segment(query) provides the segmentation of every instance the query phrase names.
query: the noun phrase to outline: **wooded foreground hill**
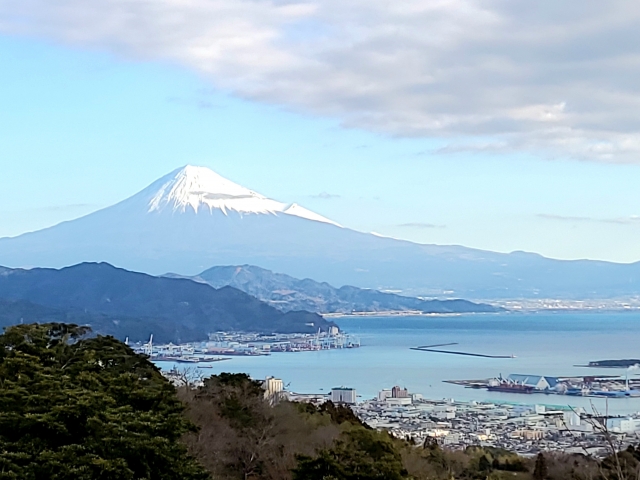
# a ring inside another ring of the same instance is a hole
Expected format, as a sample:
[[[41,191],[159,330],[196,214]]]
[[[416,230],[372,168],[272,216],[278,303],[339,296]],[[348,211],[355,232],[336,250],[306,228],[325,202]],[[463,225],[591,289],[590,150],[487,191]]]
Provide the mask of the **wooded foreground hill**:
[[[224,373],[205,378],[201,386],[190,385],[187,371],[182,386],[174,387],[148,359],[112,337],[87,337],[88,329],[66,324],[32,324],[9,327],[0,337],[0,480],[140,480],[413,480],[470,480],[491,479],[552,480],[636,480],[640,471],[640,450],[630,448],[599,460],[580,455],[542,454],[531,460],[497,448],[470,447],[463,451],[449,451],[432,442],[417,446],[409,439],[397,439],[362,424],[349,408],[328,402],[320,406],[282,401],[274,403],[265,397],[261,384],[243,374]]]

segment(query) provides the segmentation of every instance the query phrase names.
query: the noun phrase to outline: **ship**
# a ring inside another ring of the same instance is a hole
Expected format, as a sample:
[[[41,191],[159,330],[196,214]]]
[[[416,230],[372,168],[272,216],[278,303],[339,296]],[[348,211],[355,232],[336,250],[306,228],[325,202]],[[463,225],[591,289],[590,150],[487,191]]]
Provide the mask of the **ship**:
[[[534,387],[526,385],[506,382],[501,383],[496,385],[491,385],[487,386],[487,390],[491,392],[517,393],[521,393],[530,394],[534,392]]]
[[[503,378],[501,374],[498,378],[493,379],[489,382],[487,386],[487,390],[491,392],[518,393],[530,394],[534,392],[534,386],[524,384],[524,382],[520,382],[509,379]]]
[[[200,358],[194,357],[178,357],[173,361],[180,363],[198,363],[202,360]]]

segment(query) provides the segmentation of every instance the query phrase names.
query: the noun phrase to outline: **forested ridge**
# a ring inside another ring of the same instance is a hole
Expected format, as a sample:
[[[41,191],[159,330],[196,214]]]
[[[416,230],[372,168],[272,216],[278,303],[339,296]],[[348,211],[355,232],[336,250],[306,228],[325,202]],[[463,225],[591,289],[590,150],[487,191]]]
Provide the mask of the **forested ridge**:
[[[205,379],[199,388],[185,384],[177,388],[170,384],[153,364],[111,336],[89,336],[87,328],[67,324],[51,323],[12,326],[0,336],[0,479],[105,480],[127,479],[189,480],[202,479],[237,480],[322,480],[485,479],[582,480],[637,479],[640,471],[640,451],[632,448],[599,461],[582,455],[542,454],[530,460],[496,448],[471,447],[463,451],[449,451],[432,442],[417,446],[409,439],[398,439],[364,425],[348,407],[326,403],[319,406],[266,399],[261,384],[242,374],[221,374]]]
[[[188,280],[156,277],[115,267],[106,263],[83,263],[60,269],[43,268],[25,269],[4,269],[0,274],[0,326],[37,322],[52,322],[90,325],[95,332],[133,341],[146,341],[152,331],[157,342],[180,343],[206,340],[209,333],[220,331],[233,331],[267,333],[317,333],[318,329],[325,330],[334,324],[317,314],[303,311],[284,313],[235,288],[229,287],[218,289]]]

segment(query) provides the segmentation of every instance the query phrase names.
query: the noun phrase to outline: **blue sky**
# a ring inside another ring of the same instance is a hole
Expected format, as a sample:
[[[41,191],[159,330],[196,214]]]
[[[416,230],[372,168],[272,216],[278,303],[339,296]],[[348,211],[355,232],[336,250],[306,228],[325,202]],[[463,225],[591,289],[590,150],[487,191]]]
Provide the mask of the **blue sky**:
[[[71,219],[126,198],[164,174],[184,164],[204,165],[240,184],[281,201],[299,203],[346,226],[425,243],[456,244],[497,251],[527,250],[558,258],[590,258],[627,262],[640,260],[640,209],[639,166],[632,161],[614,162],[591,158],[577,159],[574,151],[555,149],[552,154],[533,147],[513,148],[450,148],[454,138],[468,138],[468,133],[418,134],[410,128],[402,134],[339,111],[312,108],[259,93],[238,92],[200,70],[171,59],[121,54],[103,46],[71,44],[29,35],[0,35],[0,160],[0,236],[13,236]],[[486,134],[488,144],[495,144],[495,131]]]

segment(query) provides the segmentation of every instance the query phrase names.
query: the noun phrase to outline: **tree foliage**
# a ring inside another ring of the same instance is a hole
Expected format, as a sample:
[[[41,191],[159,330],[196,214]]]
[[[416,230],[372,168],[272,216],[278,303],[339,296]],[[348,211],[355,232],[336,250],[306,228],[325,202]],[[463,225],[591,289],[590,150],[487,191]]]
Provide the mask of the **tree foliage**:
[[[359,420],[349,407],[328,402],[319,406],[282,401],[274,404],[266,399],[261,384],[244,374],[223,373],[206,379],[201,387],[183,386],[178,393],[151,362],[112,337],[89,337],[89,328],[65,324],[51,323],[13,326],[0,336],[0,480],[18,479],[87,480],[202,480],[213,477],[217,480],[482,480],[516,479],[529,480],[623,480],[640,478],[640,449],[632,447],[601,460],[582,455],[540,454],[534,461],[499,448],[475,446],[457,452],[441,448],[435,440],[419,445],[373,430]]]
[[[545,457],[543,453],[539,453],[536,458],[533,474],[533,480],[545,480],[548,475],[548,469]]]
[[[314,455],[316,450],[330,445],[340,432],[328,414],[320,414],[313,405],[281,402],[273,406],[264,396],[264,391],[259,382],[254,381],[244,374],[221,373],[205,380],[203,386],[194,390],[187,387],[181,389],[180,394],[187,407],[187,415],[199,428],[198,432],[185,435],[184,440],[190,451],[217,479],[262,479],[285,480],[291,478],[291,470],[296,464],[296,454]]]
[[[0,337],[0,479],[109,480],[147,479],[170,480],[207,479],[208,475],[186,452],[178,439],[193,427],[183,416],[183,406],[176,397],[174,388],[163,378],[158,369],[143,356],[135,354],[129,347],[111,337],[85,338],[90,329],[73,325],[52,323],[20,325],[8,328]]]
[[[401,455],[388,434],[356,426],[344,432],[331,448],[322,450],[314,457],[300,456],[298,465],[294,470],[293,480],[323,480],[327,479],[344,480],[400,480],[408,478],[407,472],[403,466]]]

